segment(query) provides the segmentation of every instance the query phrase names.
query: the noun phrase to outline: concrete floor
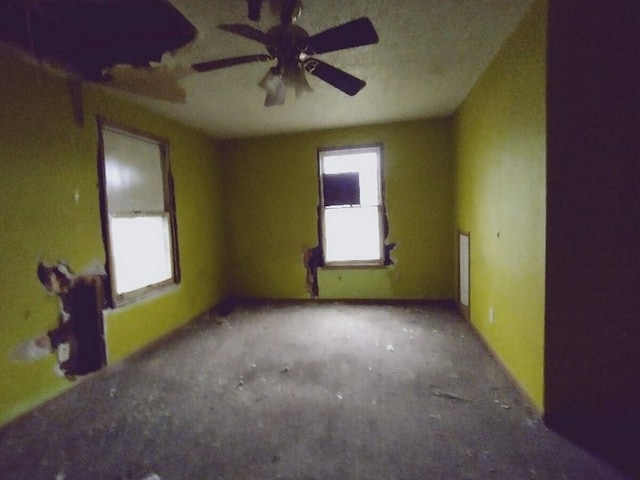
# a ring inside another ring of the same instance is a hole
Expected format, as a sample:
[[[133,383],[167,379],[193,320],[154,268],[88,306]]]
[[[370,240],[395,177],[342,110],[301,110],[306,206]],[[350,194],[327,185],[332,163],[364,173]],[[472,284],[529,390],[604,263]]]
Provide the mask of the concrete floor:
[[[366,306],[326,303],[302,305],[239,306],[226,317],[206,315],[145,351],[81,381],[77,386],[0,431],[0,479],[90,480],[191,479],[389,480],[430,479],[620,479],[627,478],[609,465],[549,430],[529,407],[454,308],[446,305]]]

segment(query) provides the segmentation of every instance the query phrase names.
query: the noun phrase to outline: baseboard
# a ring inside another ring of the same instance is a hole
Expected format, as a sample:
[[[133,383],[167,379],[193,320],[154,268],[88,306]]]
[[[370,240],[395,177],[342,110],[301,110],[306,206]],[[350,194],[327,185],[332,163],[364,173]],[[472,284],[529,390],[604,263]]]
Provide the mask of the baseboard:
[[[542,409],[536,405],[527,391],[522,387],[520,383],[507,367],[503,361],[491,347],[487,341],[474,324],[470,321],[468,321],[469,325],[476,336],[491,356],[496,362],[525,401],[525,402],[532,412],[536,415],[539,420],[543,420],[544,413]]]
[[[388,306],[438,306],[455,308],[456,304],[455,300],[451,299],[382,299],[360,298],[277,298],[252,297],[230,296],[223,300],[214,310],[216,312],[222,315],[228,315],[236,306],[247,305],[255,306],[262,305],[299,305],[322,304],[337,304]]]

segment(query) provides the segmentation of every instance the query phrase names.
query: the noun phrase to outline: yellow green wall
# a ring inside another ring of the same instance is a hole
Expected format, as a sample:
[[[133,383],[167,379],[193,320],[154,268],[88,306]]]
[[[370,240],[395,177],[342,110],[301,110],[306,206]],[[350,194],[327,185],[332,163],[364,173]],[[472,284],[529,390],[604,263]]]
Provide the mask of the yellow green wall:
[[[54,374],[54,355],[26,364],[10,359],[15,346],[56,326],[58,311],[57,299],[45,293],[36,276],[36,262],[66,261],[77,271],[104,260],[98,200],[96,115],[170,140],[175,183],[182,276],[181,286],[141,302],[105,313],[109,362],[117,362],[227,297],[307,298],[302,251],[317,244],[317,147],[383,143],[386,199],[395,266],[375,269],[329,269],[319,271],[320,298],[443,299],[455,298],[455,236],[458,229],[471,233],[471,322],[534,405],[550,414],[637,418],[640,387],[638,378],[637,265],[638,212],[637,123],[631,99],[637,85],[627,71],[633,60],[624,53],[636,32],[629,13],[617,9],[584,10],[579,2],[554,3],[547,19],[548,0],[537,0],[453,118],[429,120],[221,142],[136,107],[91,85],[85,85],[83,99],[84,124],[77,125],[65,80],[0,51],[0,250],[0,313],[1,425],[73,385]],[[581,56],[586,39],[598,47]],[[551,28],[547,68],[547,22]]]
[[[453,124],[449,118],[250,139],[225,142],[223,146],[228,251],[227,278],[231,295],[243,297],[283,298],[308,298],[305,286],[305,272],[302,262],[302,250],[318,244],[316,211],[318,203],[317,147],[342,146],[382,142],[384,146],[384,174],[386,202],[390,227],[388,242],[399,244],[391,254],[396,265],[377,269],[356,269],[320,270],[319,277],[320,298],[363,298],[398,299],[453,298],[454,290],[452,273],[454,261],[452,242],[453,220]]]
[[[153,298],[105,313],[109,362],[118,362],[226,297],[307,298],[302,250],[317,245],[317,203],[316,148],[383,142],[386,200],[395,265],[386,268],[320,270],[320,298],[435,299],[455,297],[455,237],[457,229],[471,233],[471,322],[533,403],[550,415],[637,418],[640,402],[637,267],[638,210],[637,115],[632,98],[638,87],[629,69],[634,63],[628,48],[637,33],[630,10],[608,8],[584,9],[580,2],[554,2],[547,17],[548,0],[537,0],[453,118],[220,142],[157,116],[87,84],[83,96],[84,125],[76,124],[66,82],[41,68],[29,66],[0,50],[0,251],[0,370],[4,374],[0,394],[0,425],[73,385],[54,374],[54,355],[27,364],[10,359],[14,346],[57,326],[58,299],[46,294],[36,275],[37,262],[67,261],[76,271],[104,261],[98,198],[96,115],[170,140],[176,194],[182,285]],[[547,22],[550,28],[547,67]]]
[[[106,314],[106,324],[109,362],[115,362],[204,311],[223,298],[223,248],[221,178],[219,155],[214,144],[208,137],[156,116],[90,86],[84,88],[84,126],[74,123],[72,107],[65,80],[42,69],[24,64],[4,52],[0,52],[0,201],[1,208],[0,274],[0,367],[3,377],[0,393],[0,425],[73,385],[54,374],[54,355],[29,363],[17,363],[11,360],[11,352],[18,343],[39,335],[57,325],[58,299],[46,294],[36,275],[37,261],[53,262],[64,259],[77,272],[94,263],[104,263],[105,255],[102,243],[97,182],[97,138],[95,115],[169,139],[175,184],[182,277],[181,285],[168,293]]]
[[[546,2],[537,1],[477,83],[457,113],[456,134],[457,160],[456,177],[456,228],[470,232],[471,258],[470,270],[471,282],[470,314],[472,323],[526,393],[540,409],[543,405],[545,267],[546,121],[545,97],[546,53]],[[489,308],[494,310],[494,322],[490,323]]]

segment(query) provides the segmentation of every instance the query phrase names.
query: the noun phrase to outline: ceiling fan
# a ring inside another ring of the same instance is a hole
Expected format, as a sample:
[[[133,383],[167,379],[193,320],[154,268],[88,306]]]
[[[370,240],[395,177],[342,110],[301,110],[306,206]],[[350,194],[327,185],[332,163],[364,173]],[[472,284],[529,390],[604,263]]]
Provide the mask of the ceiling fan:
[[[206,72],[247,63],[276,61],[276,65],[270,69],[258,85],[267,91],[265,106],[284,105],[288,86],[294,88],[297,96],[311,89],[305,77],[305,71],[315,76],[350,96],[357,94],[366,84],[366,82],[342,70],[315,58],[313,55],[378,43],[379,38],[369,18],[362,17],[323,31],[311,36],[303,28],[294,24],[301,12],[301,3],[297,0],[281,0],[274,3],[279,11],[280,24],[264,32],[247,24],[224,24],[217,27],[223,30],[253,40],[265,46],[268,53],[220,59],[193,64],[192,69],[198,72]]]

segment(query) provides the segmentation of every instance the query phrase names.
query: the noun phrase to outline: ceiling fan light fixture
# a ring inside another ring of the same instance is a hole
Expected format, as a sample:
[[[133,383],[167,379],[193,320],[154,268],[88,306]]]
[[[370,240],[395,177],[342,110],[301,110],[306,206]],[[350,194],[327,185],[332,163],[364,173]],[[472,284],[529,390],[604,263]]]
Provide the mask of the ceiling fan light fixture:
[[[296,96],[297,98],[306,93],[313,91],[306,78],[305,71],[301,65],[297,65],[296,67],[288,70],[284,72],[283,79],[285,85],[295,88]]]
[[[313,92],[313,90],[310,85],[307,83],[304,85],[302,85],[295,87],[295,90],[296,98],[298,98],[309,93]]]
[[[305,77],[303,68],[299,65],[295,65],[284,69],[282,75],[283,82],[288,86],[293,87],[297,87],[306,84],[307,82]]]
[[[273,72],[273,69],[269,69],[263,79],[257,84],[262,88],[270,95],[275,95],[281,85],[284,86],[283,79],[282,75]]]
[[[267,91],[267,92],[264,104],[266,107],[282,105],[285,103],[287,88],[285,84],[281,82],[278,86],[274,93]]]

